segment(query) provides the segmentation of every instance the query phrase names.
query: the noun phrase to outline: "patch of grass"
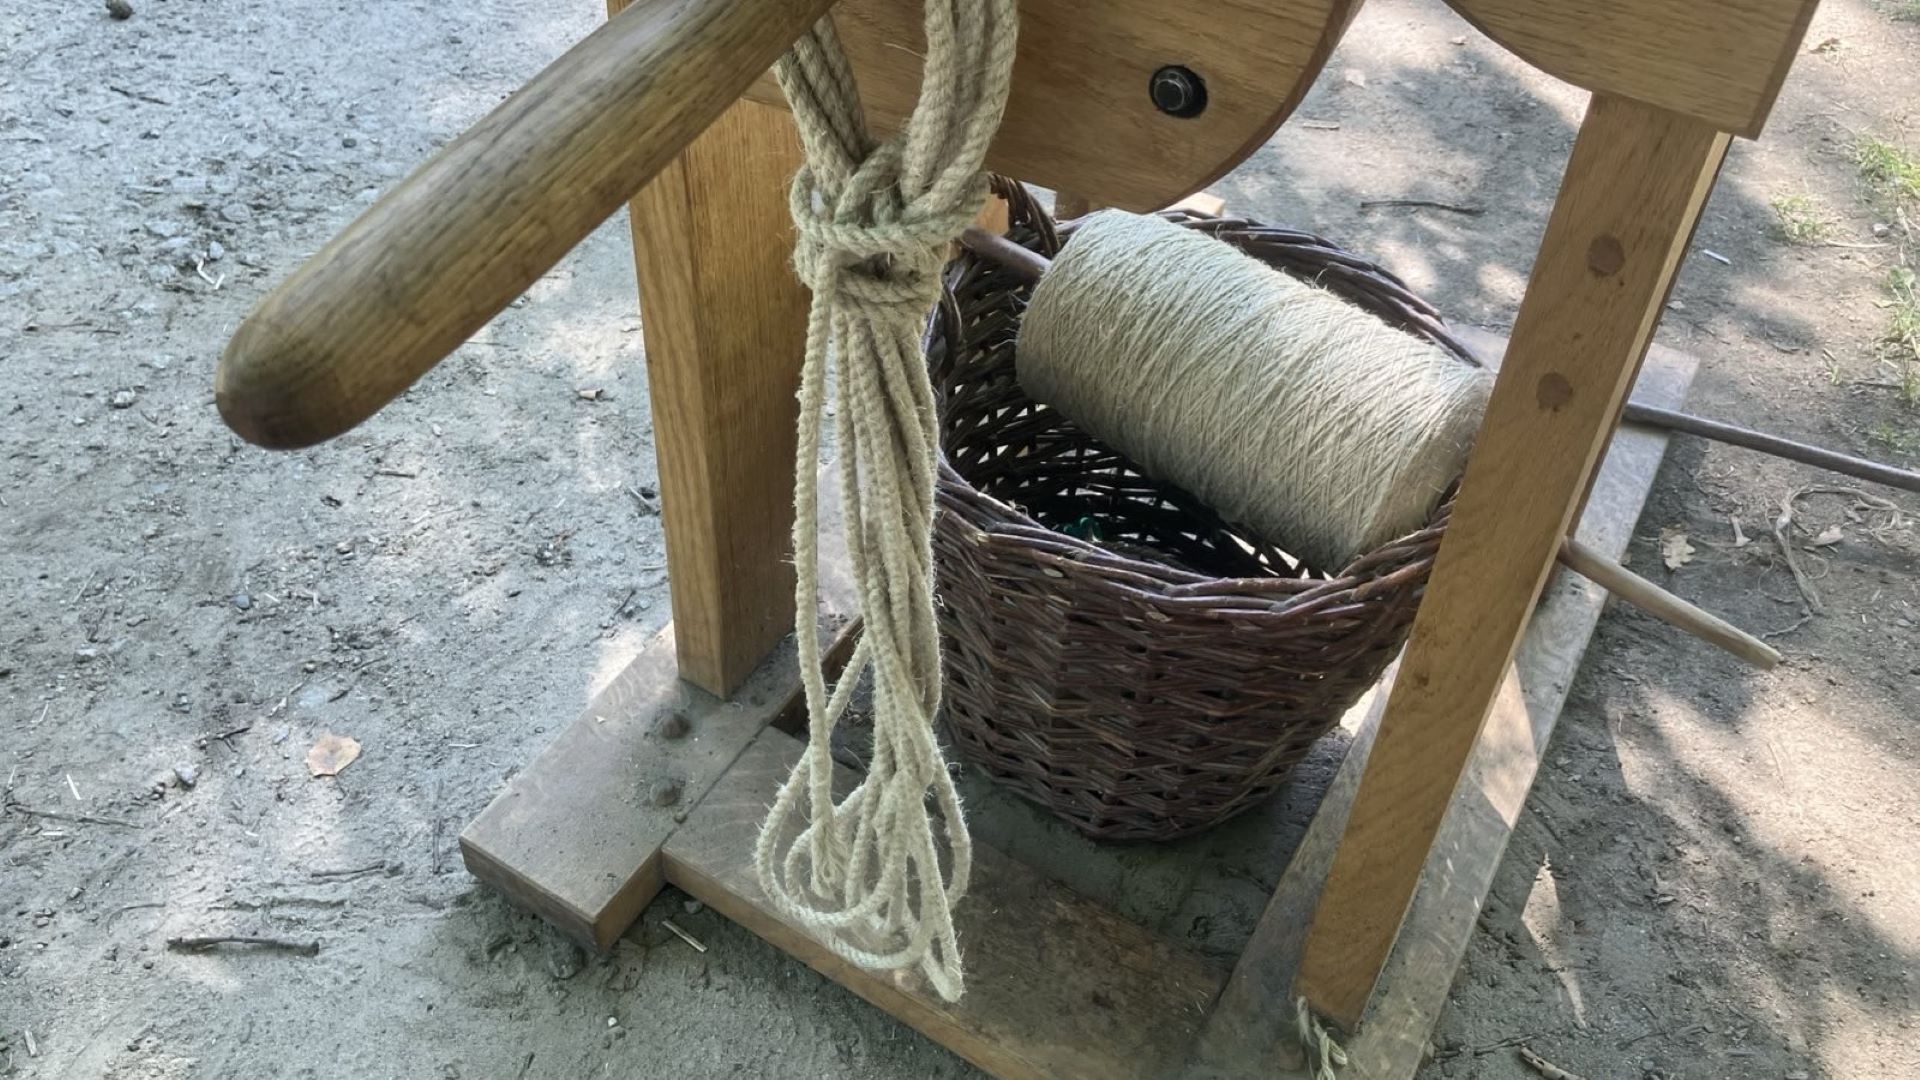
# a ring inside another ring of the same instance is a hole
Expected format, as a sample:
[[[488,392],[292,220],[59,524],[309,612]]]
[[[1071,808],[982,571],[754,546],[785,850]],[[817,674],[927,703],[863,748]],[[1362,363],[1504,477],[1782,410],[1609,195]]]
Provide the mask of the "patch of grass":
[[[1913,456],[1920,452],[1920,438],[1888,422],[1882,422],[1868,432],[1868,437],[1873,441],[1881,444],[1902,455]]]
[[[1913,269],[1905,265],[1897,265],[1889,270],[1885,285],[1887,297],[1881,306],[1890,312],[1890,318],[1882,339],[1883,359],[1897,371],[1896,392],[1901,402],[1911,409],[1920,408],[1920,280]]]
[[[1920,293],[1915,270],[1900,264],[1889,271],[1886,283],[1888,298],[1886,305],[1891,315],[1884,339],[1898,362],[1910,367],[1920,363]],[[1909,397],[1908,404],[1920,404],[1920,389]]]
[[[1920,0],[1886,0],[1876,6],[1895,21],[1914,22],[1920,22]]]
[[[1831,235],[1835,223],[1818,202],[1807,194],[1776,195],[1769,204],[1775,216],[1775,227],[1781,238],[1791,244],[1805,246],[1817,244]]]
[[[1854,160],[1861,177],[1880,191],[1898,198],[1920,199],[1920,158],[1895,143],[1875,137],[1869,136],[1857,143],[1854,149]]]

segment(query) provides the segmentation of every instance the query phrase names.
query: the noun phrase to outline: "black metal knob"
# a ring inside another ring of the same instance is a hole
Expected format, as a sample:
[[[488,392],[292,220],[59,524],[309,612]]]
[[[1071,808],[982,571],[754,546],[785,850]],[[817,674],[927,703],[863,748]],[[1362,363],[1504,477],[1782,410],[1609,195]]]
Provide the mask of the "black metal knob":
[[[1186,118],[1198,116],[1206,108],[1207,96],[1204,82],[1191,69],[1177,65],[1168,65],[1157,70],[1151,78],[1149,88],[1150,98],[1159,110],[1171,116]]]

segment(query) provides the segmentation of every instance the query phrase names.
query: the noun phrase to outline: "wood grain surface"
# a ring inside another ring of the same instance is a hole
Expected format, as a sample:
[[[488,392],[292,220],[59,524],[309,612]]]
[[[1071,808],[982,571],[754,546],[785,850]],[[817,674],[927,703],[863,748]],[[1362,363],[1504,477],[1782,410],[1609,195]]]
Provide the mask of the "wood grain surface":
[[[1407,910],[1439,826],[1506,675],[1511,658],[1650,340],[1674,274],[1726,150],[1728,137],[1705,123],[1628,100],[1598,96],[1592,103],[1574,148],[1458,498],[1306,945],[1296,986],[1322,1013],[1350,1031],[1357,1026]]]

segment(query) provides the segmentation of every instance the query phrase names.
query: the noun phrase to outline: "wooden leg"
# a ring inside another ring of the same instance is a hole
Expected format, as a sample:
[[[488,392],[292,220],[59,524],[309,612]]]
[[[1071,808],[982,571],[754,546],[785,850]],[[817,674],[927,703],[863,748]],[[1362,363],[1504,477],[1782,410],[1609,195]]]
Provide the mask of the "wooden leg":
[[[1308,935],[1296,987],[1320,1013],[1348,1029],[1357,1027],[1403,920],[1432,844],[1592,470],[1611,433],[1626,391],[1650,340],[1661,305],[1726,149],[1728,137],[1699,122],[1625,99],[1596,96],[1581,129],[1449,527]]]
[[[789,556],[798,380],[804,347],[807,294],[790,269],[791,231],[785,192],[802,156],[790,116],[778,109],[742,99],[634,199],[631,212],[665,527],[676,647],[681,677],[722,698],[737,688],[792,626],[793,570]]]

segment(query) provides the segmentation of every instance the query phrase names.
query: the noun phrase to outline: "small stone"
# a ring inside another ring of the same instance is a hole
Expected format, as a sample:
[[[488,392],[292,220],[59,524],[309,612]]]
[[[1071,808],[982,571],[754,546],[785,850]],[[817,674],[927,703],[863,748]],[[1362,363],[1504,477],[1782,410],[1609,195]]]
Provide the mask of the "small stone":
[[[131,389],[121,389],[116,391],[110,396],[109,403],[110,407],[116,409],[129,409],[138,401],[138,393]]]
[[[144,230],[156,238],[165,239],[176,237],[184,231],[184,227],[181,222],[166,220],[155,220],[144,223]]]
[[[174,766],[173,774],[181,787],[191,789],[197,784],[198,770],[196,766],[188,764]]]
[[[1884,238],[1890,234],[1891,230],[1890,226],[1886,223],[1882,222],[1876,222],[1871,227],[1872,235],[1877,238]]]
[[[351,136],[347,136],[342,139],[342,146],[349,149],[357,147],[358,143],[357,139]]]
[[[249,594],[239,593],[231,597],[231,602],[234,607],[242,611],[250,610],[253,605],[253,601]]]
[[[74,657],[75,662],[83,664],[91,662],[99,658],[100,651],[92,646],[83,646],[75,650]]]
[[[606,1020],[606,1026],[610,1029],[618,1027],[618,1022],[616,1017],[612,1016],[608,1016]]]
[[[555,979],[562,980],[570,979],[584,968],[585,955],[583,950],[573,942],[565,940],[551,942],[547,960],[548,971]]]
[[[116,21],[125,21],[133,16],[134,10],[128,0],[106,0],[105,7],[110,17]]]
[[[678,739],[684,737],[690,731],[690,723],[683,712],[674,711],[667,714],[659,721],[656,729],[662,738],[669,739]]]
[[[218,240],[208,242],[206,249],[206,262],[217,262],[224,258],[226,251],[223,245]]]
[[[704,910],[704,904],[700,901],[696,899],[689,899],[683,903],[683,911],[689,915],[696,915]]]
[[[650,790],[650,800],[656,807],[669,807],[678,803],[682,793],[682,785],[680,780],[670,778],[655,783]]]
[[[219,215],[226,221],[236,224],[244,224],[250,222],[254,216],[254,212],[251,207],[244,203],[235,202],[222,207]]]

